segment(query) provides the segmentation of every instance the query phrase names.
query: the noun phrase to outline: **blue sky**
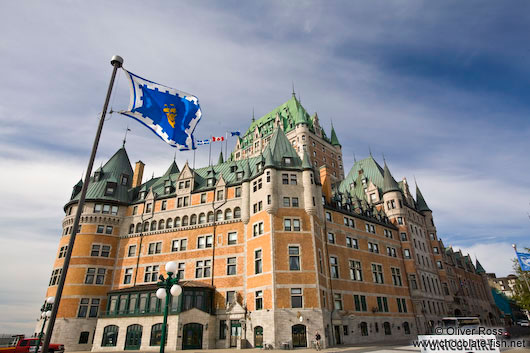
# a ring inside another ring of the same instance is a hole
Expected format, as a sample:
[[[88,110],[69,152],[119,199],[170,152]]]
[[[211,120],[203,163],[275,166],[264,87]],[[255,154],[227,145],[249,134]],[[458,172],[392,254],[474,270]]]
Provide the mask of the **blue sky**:
[[[290,98],[292,81],[307,111],[317,112],[328,133],[332,121],[343,146],[346,174],[353,163],[354,153],[358,159],[367,157],[369,148],[380,162],[383,152],[396,180],[406,176],[411,183],[415,176],[434,215],[438,232],[445,242],[478,257],[488,272],[510,273],[513,241],[521,247],[530,245],[528,233],[530,225],[529,159],[530,71],[528,43],[530,5],[526,2],[470,1],[427,2],[423,1],[225,1],[181,2],[25,1],[0,4],[0,61],[3,79],[0,104],[0,192],[1,260],[7,270],[0,273],[0,313],[0,333],[32,332],[50,275],[61,232],[62,208],[85,168],[111,71],[109,58],[116,53],[124,57],[127,69],[141,76],[199,96],[204,117],[196,129],[197,139],[249,126],[253,109],[259,117]],[[97,158],[97,165],[110,157],[120,145],[127,124],[131,129],[126,148],[133,163],[141,158],[146,164],[146,176],[162,174],[173,159],[173,150],[134,121],[112,114],[106,122]],[[117,110],[127,107],[128,90],[123,73],[117,81],[111,107]],[[197,152],[197,166],[207,164],[207,149]],[[192,157],[191,153],[178,153],[179,166]]]

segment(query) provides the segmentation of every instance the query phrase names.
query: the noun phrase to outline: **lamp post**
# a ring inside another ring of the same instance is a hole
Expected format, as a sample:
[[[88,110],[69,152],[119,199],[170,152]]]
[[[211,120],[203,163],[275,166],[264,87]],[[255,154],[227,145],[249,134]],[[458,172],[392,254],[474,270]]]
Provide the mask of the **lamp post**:
[[[55,298],[55,297],[51,296],[53,297],[48,297],[45,301],[40,310],[41,312],[41,318],[43,318],[44,319],[42,327],[38,337],[38,342],[36,347],[36,351],[37,353],[40,346],[43,334],[45,325],[48,318],[50,318],[52,313],[50,309],[52,308],[50,307],[54,304]]]
[[[156,283],[159,288],[156,292],[157,299],[164,300],[165,298],[164,309],[164,314],[160,347],[160,353],[164,353],[167,330],[167,320],[169,303],[172,296],[178,297],[182,293],[182,288],[178,285],[179,279],[176,273],[178,266],[176,262],[170,261],[165,265],[165,269],[167,274],[167,279],[162,275],[159,276],[159,282]]]

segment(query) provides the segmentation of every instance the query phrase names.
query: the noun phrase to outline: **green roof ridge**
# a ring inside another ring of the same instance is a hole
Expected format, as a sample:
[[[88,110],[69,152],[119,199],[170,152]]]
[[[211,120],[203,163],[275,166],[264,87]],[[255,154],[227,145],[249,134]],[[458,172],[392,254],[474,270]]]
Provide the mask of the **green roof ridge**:
[[[164,176],[168,176],[172,174],[180,173],[180,171],[175,161],[173,161],[170,166],[163,175]]]
[[[383,194],[393,191],[401,191],[398,184],[394,178],[393,177],[385,161],[384,165],[383,186]]]
[[[313,167],[311,164],[310,158],[308,153],[307,150],[305,150],[303,155],[302,168],[305,169],[313,169]]]
[[[416,200],[418,212],[419,211],[431,211],[426,202],[419,188],[416,183],[416,195],[417,201]]]
[[[477,274],[481,274],[486,273],[485,269],[483,267],[480,262],[476,258],[476,263],[475,268],[476,266],[476,272]]]

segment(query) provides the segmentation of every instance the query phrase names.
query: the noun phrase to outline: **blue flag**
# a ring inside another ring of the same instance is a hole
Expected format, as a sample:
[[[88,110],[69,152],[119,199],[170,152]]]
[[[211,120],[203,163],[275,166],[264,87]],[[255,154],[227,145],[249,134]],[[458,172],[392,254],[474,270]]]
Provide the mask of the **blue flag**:
[[[517,255],[522,272],[523,271],[530,271],[530,253],[523,253],[517,252]]]
[[[237,131],[231,132],[231,136],[240,136],[240,134],[241,134],[239,130]]]
[[[186,150],[195,149],[193,134],[194,129],[201,118],[201,111],[197,97],[177,90],[142,78],[125,70],[124,70],[129,79],[130,85],[130,103],[127,111],[120,111],[120,113],[136,120],[143,124],[150,129],[158,136],[168,144],[181,150]]]

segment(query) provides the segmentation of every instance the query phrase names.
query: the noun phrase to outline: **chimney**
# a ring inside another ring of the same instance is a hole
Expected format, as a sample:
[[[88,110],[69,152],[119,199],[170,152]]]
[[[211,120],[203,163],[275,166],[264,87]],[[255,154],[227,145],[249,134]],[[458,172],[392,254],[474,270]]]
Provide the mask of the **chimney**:
[[[142,183],[143,173],[145,164],[141,161],[137,161],[135,167],[134,174],[132,182],[132,187],[136,187],[141,185]]]

